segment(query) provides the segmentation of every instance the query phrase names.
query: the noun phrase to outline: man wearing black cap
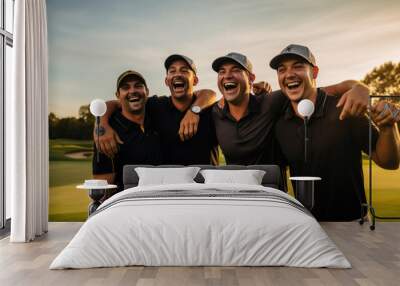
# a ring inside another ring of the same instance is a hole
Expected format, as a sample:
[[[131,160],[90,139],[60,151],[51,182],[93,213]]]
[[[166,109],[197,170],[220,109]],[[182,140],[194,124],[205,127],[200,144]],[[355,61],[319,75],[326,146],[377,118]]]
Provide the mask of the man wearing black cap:
[[[276,164],[280,162],[281,158],[279,150],[273,132],[274,125],[287,100],[280,92],[274,92],[266,97],[265,95],[257,96],[251,94],[251,88],[255,78],[253,71],[252,64],[246,56],[238,53],[230,53],[225,56],[219,57],[213,62],[212,67],[218,74],[218,86],[226,103],[222,109],[216,104],[213,109],[213,115],[218,141],[225,156],[227,164],[242,164],[246,165],[259,164]],[[349,81],[324,88],[331,93],[335,93],[342,94],[351,89],[355,82]],[[362,89],[351,94],[350,98],[362,98],[364,97],[359,94],[366,91]],[[361,103],[366,107],[368,103],[368,92]],[[352,106],[358,106],[361,101],[357,100]]]
[[[217,145],[211,111],[210,107],[215,101],[215,93],[211,90],[202,90],[194,92],[194,86],[198,83],[197,70],[193,61],[189,58],[183,55],[173,54],[166,59],[164,65],[166,69],[166,74],[165,83],[169,88],[171,93],[171,97],[160,97],[154,96],[149,98],[146,106],[147,116],[150,116],[155,127],[161,138],[163,154],[163,164],[177,164],[184,165],[217,163]],[[101,124],[109,133],[111,128],[107,125],[108,114],[117,108],[117,104],[108,102],[108,110],[106,114],[101,120]],[[115,153],[115,148],[107,148],[113,144],[113,140],[103,139],[103,144],[100,149],[108,155]]]
[[[277,71],[278,80],[283,94],[289,99],[290,103],[276,124],[276,136],[289,166],[292,176],[317,176],[323,179],[316,182],[315,191],[315,207],[311,210],[318,220],[339,221],[356,219],[362,217],[361,204],[366,202],[362,166],[362,151],[368,154],[371,147],[373,161],[382,168],[395,169],[399,168],[400,154],[400,137],[395,122],[400,120],[395,108],[388,103],[382,102],[372,108],[372,119],[379,127],[372,126],[370,141],[369,138],[369,122],[367,116],[350,117],[343,120],[339,119],[340,111],[337,107],[340,99],[328,96],[323,90],[316,88],[316,79],[319,71],[314,56],[307,47],[299,45],[290,45],[270,61],[270,66]],[[304,99],[311,100],[316,108],[307,123],[308,143],[307,160],[304,154],[304,121],[297,109],[299,102]]]
[[[109,120],[109,123],[124,143],[119,145],[118,151],[112,159],[102,153],[99,154],[99,162],[96,156],[93,156],[93,177],[96,179],[103,179],[107,180],[109,184],[116,184],[118,187],[117,191],[123,190],[122,173],[124,164],[152,164],[156,165],[162,163],[161,150],[161,144],[159,136],[152,127],[146,112],[145,107],[149,91],[144,78],[141,74],[135,71],[129,70],[120,75],[117,80],[117,88],[116,95],[122,109],[114,111]],[[95,152],[96,154],[96,146],[94,146]]]

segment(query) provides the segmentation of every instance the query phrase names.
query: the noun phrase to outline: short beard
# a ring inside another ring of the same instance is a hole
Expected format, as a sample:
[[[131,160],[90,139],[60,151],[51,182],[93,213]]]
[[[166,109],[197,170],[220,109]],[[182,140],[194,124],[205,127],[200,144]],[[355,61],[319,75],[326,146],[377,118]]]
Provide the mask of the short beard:
[[[239,95],[234,99],[232,100],[228,100],[224,98],[228,103],[235,106],[239,106],[245,101],[246,97],[249,97],[250,95],[250,93],[244,93],[243,95]]]
[[[189,94],[191,93],[186,93],[180,96],[176,96],[172,94],[174,93],[171,92],[171,96],[176,100],[180,102],[183,102],[191,98],[192,98],[193,94],[194,93]]]
[[[131,107],[129,102],[126,102],[125,108],[128,113],[135,115],[139,115],[144,113],[145,111],[145,109],[146,101],[145,101],[142,108],[138,109],[134,109]]]
[[[143,108],[141,109],[135,110],[129,109],[129,110],[128,112],[134,115],[139,115],[144,113],[145,109]]]

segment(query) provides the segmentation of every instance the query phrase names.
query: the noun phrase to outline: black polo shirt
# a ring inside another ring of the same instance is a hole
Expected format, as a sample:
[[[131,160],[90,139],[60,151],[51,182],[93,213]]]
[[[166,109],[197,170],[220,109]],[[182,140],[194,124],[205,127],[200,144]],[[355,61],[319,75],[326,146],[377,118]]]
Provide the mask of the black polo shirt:
[[[295,115],[292,107],[289,103],[286,111],[278,121],[276,127],[276,136],[285,157],[289,165],[292,176],[317,176],[323,179],[317,182],[315,188],[315,205],[312,212],[318,220],[341,221],[360,218],[361,212],[361,202],[366,202],[363,175],[361,150],[368,154],[369,144],[369,122],[367,117],[351,118],[340,121],[339,116],[341,109],[336,108],[339,98],[326,95],[322,90],[318,89],[315,111],[308,124],[309,143],[308,152],[308,165],[304,164],[304,124],[302,119]],[[375,150],[378,134],[378,130],[373,126],[372,133],[372,150]]]
[[[173,103],[171,97],[163,96],[159,97],[153,96],[148,98],[146,107],[151,117],[155,127],[159,134],[162,142],[163,164],[177,164],[181,165],[204,164],[208,164],[212,163],[212,153],[216,154],[217,148],[217,144],[214,125],[212,119],[211,108],[204,109],[200,114],[200,119],[197,133],[191,139],[181,142],[179,135],[180,122],[185,115],[187,110],[181,111],[176,108]]]
[[[229,113],[229,105],[225,104],[222,110],[216,105],[213,108],[213,115],[218,142],[224,154],[227,164],[240,164],[244,165],[261,164],[280,164],[281,157],[279,153],[279,148],[274,137],[273,127],[281,112],[283,107],[288,100],[281,92],[274,92],[271,94],[265,95],[250,95],[249,103],[247,111],[244,117],[238,121]]]
[[[118,191],[123,190],[123,182],[122,178],[123,170],[123,166],[127,164],[143,164],[158,165],[162,163],[161,148],[160,138],[158,134],[154,129],[148,115],[145,115],[144,132],[142,130],[139,124],[133,122],[123,116],[120,110],[115,111],[109,119],[109,124],[119,136],[123,143],[124,144],[118,144],[119,151],[112,160],[101,152],[97,163],[96,152],[96,148],[94,145],[93,168],[93,174],[97,174],[116,173],[115,182],[114,182],[118,187]]]

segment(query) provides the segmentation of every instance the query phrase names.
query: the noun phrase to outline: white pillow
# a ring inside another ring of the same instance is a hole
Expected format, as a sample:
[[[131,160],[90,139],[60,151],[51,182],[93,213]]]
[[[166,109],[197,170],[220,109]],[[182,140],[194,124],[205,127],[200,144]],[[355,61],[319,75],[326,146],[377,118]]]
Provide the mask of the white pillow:
[[[136,167],[135,170],[139,177],[138,186],[161,185],[170,184],[176,184],[195,183],[194,179],[201,168],[197,167],[191,167],[169,168],[154,168]]]
[[[261,185],[264,176],[266,172],[261,170],[218,170],[210,169],[208,170],[204,170],[200,171],[205,180],[205,183],[231,183],[242,184],[257,185]]]

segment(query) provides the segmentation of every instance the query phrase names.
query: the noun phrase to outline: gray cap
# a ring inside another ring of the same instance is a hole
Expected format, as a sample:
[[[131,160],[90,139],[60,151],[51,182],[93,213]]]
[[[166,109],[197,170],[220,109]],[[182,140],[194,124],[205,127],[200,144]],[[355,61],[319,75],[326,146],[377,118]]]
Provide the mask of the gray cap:
[[[252,73],[252,65],[251,63],[245,55],[238,53],[232,52],[224,56],[220,57],[214,60],[212,64],[212,67],[214,71],[218,72],[218,71],[222,64],[226,62],[234,62],[241,66],[244,69]]]
[[[197,71],[197,69],[193,61],[193,60],[186,56],[178,54],[174,54],[169,56],[168,56],[164,63],[166,69],[167,71],[171,64],[177,60],[182,60],[188,64],[188,65],[196,75]]]
[[[270,67],[276,70],[283,59],[289,56],[297,56],[302,58],[307,61],[307,62],[313,66],[316,66],[316,63],[314,55],[311,52],[308,47],[300,45],[292,44],[291,44],[281,51],[281,53],[274,57],[270,62]]]

